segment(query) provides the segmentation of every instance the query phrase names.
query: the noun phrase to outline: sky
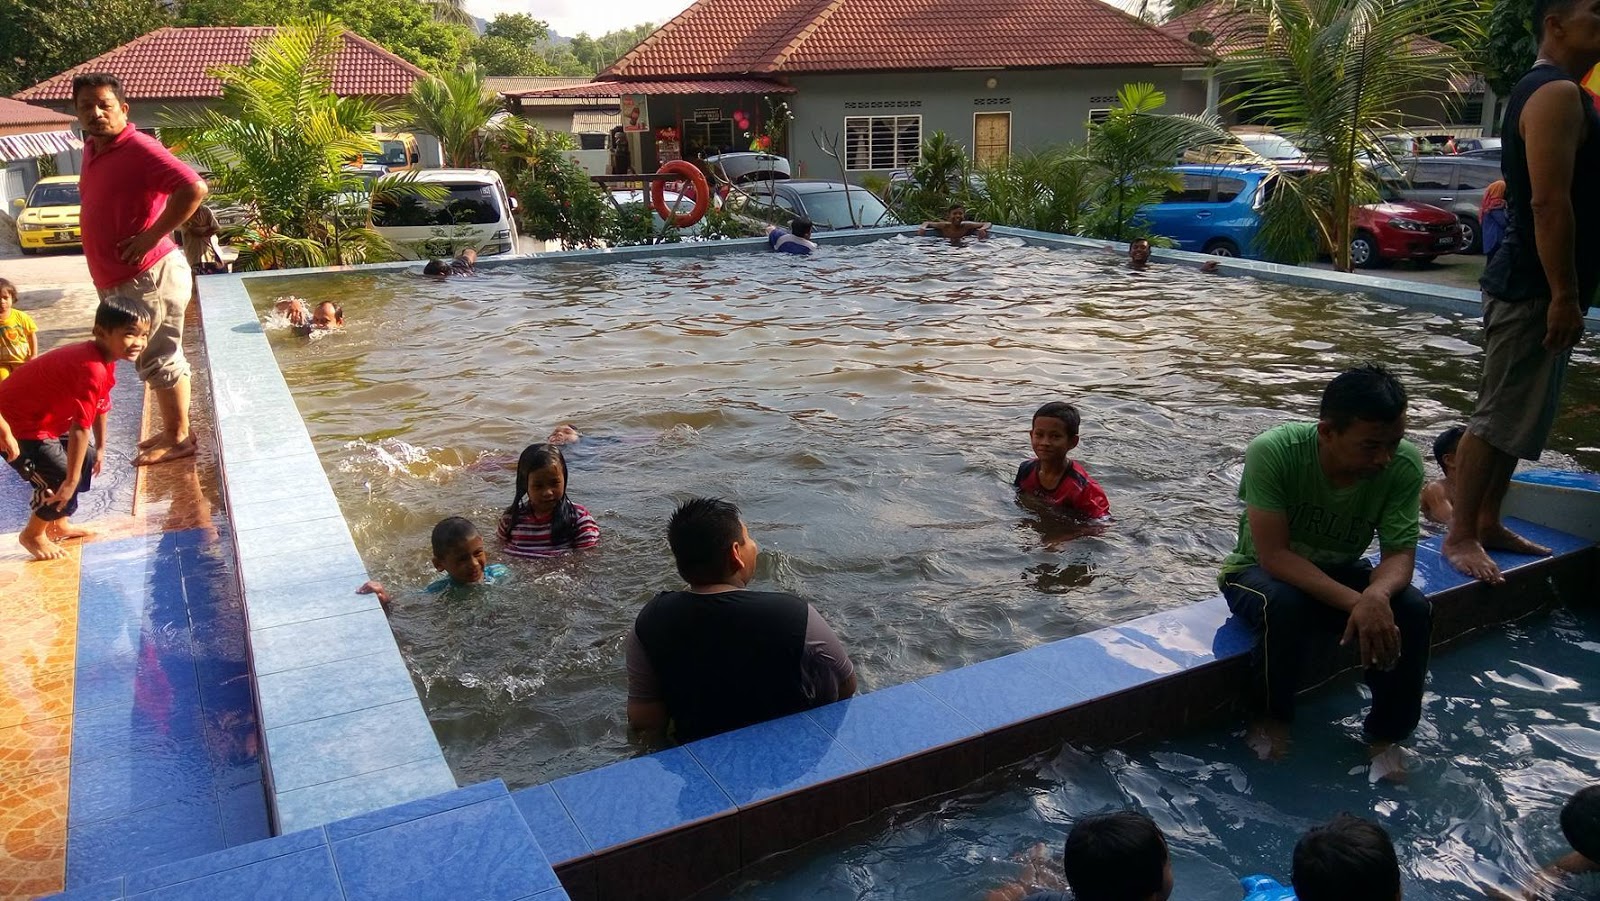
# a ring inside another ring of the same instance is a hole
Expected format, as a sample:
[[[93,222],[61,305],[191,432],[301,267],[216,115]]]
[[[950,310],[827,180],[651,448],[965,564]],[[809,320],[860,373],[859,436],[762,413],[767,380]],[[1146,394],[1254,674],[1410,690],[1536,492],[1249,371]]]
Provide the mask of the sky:
[[[594,36],[643,22],[663,23],[689,6],[692,0],[608,0],[602,3],[591,0],[467,0],[466,7],[469,12],[484,19],[492,19],[496,14],[526,12],[536,18],[547,22],[556,33],[569,37],[584,31]],[[1113,4],[1127,8],[1137,6],[1137,0],[1112,0]]]

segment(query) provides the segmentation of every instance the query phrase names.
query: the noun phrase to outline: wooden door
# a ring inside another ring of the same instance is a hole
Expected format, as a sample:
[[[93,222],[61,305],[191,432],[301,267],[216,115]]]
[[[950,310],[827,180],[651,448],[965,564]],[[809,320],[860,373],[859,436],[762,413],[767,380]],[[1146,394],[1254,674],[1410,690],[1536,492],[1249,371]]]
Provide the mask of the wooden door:
[[[974,162],[979,166],[991,165],[1002,162],[1009,156],[1011,149],[1011,112],[993,112],[991,113],[978,113],[974,115]]]

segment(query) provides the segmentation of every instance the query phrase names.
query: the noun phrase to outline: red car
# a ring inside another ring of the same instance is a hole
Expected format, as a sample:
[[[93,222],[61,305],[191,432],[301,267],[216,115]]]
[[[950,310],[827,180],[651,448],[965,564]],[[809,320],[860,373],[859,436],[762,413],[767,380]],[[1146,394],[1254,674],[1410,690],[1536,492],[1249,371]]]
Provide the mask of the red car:
[[[1461,222],[1454,213],[1432,205],[1400,200],[1388,200],[1358,207],[1355,213],[1355,229],[1351,241],[1351,263],[1358,268],[1375,268],[1396,260],[1409,260],[1421,263],[1431,262],[1439,255],[1458,252],[1466,247]]]

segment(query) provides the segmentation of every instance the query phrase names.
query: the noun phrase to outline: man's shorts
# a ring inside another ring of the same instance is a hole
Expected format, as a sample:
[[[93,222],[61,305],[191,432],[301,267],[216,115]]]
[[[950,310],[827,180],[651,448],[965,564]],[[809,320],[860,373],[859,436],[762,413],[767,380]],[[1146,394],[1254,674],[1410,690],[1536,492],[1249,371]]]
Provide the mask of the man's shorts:
[[[73,515],[77,511],[79,495],[90,489],[93,476],[95,449],[92,445],[88,448],[75,494],[62,509],[43,506],[44,497],[65,482],[69,460],[67,451],[68,443],[66,438],[50,440],[18,440],[20,454],[9,463],[33,489],[30,507],[41,520],[52,521]]]
[[[1571,349],[1552,353],[1542,346],[1547,330],[1548,298],[1509,302],[1484,294],[1483,305],[1485,354],[1477,404],[1467,429],[1501,452],[1526,460],[1539,460],[1553,425]]]
[[[175,249],[138,276],[99,292],[101,299],[114,295],[129,300],[145,311],[149,318],[150,334],[146,348],[134,364],[139,378],[155,389],[171,388],[191,371],[181,347],[185,312],[194,290],[191,270],[182,250]]]

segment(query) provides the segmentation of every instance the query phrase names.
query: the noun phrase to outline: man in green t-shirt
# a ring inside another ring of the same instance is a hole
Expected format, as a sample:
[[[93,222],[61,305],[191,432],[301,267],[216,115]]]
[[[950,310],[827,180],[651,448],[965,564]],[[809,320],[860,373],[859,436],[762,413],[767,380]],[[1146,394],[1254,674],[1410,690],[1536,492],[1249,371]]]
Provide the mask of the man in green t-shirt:
[[[1395,767],[1398,753],[1389,748],[1409,735],[1419,720],[1431,635],[1431,605],[1411,583],[1419,528],[1419,498],[1424,479],[1421,455],[1405,438],[1406,393],[1398,381],[1380,366],[1366,366],[1341,373],[1326,386],[1317,422],[1283,424],[1260,435],[1248,447],[1239,494],[1247,508],[1241,516],[1236,546],[1224,561],[1220,583],[1231,610],[1261,634],[1254,661],[1266,718],[1251,730],[1251,744],[1265,757],[1284,753],[1303,659],[1312,646],[1336,638],[1344,645],[1357,644],[1374,702],[1364,724],[1375,757],[1374,772]],[[1375,569],[1362,558],[1376,534],[1382,558]]]

